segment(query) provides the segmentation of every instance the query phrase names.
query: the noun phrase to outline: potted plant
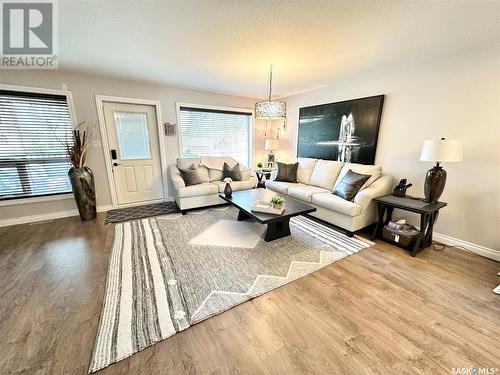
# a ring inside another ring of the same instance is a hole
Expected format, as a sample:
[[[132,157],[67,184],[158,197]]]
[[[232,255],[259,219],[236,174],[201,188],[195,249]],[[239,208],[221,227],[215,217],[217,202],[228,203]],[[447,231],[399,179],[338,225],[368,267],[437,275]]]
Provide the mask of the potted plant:
[[[278,209],[282,209],[286,200],[282,197],[278,195],[274,195],[271,199],[271,201],[273,208]]]
[[[96,202],[94,176],[90,168],[85,165],[87,155],[93,136],[94,127],[84,122],[78,124],[72,135],[72,144],[65,143],[69,159],[72,166],[69,170],[68,173],[78,210],[82,221],[90,220],[96,218]]]
[[[228,177],[227,177],[223,179],[223,183],[224,181],[226,184],[224,189],[224,193],[226,198],[230,198],[232,195],[232,186],[231,188],[232,179]]]
[[[260,162],[259,162],[256,164],[257,168],[262,168],[263,166],[264,165]]]

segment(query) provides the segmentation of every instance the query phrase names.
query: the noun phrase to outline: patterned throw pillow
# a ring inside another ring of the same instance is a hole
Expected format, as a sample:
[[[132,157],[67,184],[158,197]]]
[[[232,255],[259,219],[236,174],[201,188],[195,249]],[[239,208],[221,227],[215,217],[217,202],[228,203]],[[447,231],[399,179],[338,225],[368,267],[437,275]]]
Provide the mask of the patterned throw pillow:
[[[200,184],[203,182],[194,164],[193,164],[187,169],[178,168],[184,181],[186,186],[190,186]]]
[[[296,183],[297,181],[297,173],[299,164],[298,162],[291,164],[284,164],[286,163],[277,162],[278,169],[277,174],[275,181],[286,182],[291,182]]]
[[[241,181],[241,173],[239,163],[235,163],[237,164],[232,168],[225,162],[224,161],[223,170],[223,179],[228,177],[232,179],[234,181]]]
[[[340,182],[336,186],[333,191],[333,194],[351,202],[364,184],[371,176],[369,175],[360,174],[356,173],[349,169]]]

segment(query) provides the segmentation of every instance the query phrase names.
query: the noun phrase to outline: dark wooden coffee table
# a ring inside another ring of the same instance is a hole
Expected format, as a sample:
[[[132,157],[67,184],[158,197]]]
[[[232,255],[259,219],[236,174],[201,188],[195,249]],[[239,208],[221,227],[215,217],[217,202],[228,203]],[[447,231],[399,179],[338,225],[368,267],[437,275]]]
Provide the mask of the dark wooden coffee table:
[[[267,224],[267,230],[264,239],[270,241],[290,235],[290,231],[289,222],[291,217],[309,213],[316,211],[316,208],[312,206],[289,197],[285,197],[286,200],[284,212],[280,215],[276,215],[251,211],[252,204],[257,200],[270,201],[272,196],[277,194],[265,189],[259,188],[233,192],[232,198],[226,198],[223,192],[219,194],[221,198],[239,209],[238,221],[253,219],[263,224]]]

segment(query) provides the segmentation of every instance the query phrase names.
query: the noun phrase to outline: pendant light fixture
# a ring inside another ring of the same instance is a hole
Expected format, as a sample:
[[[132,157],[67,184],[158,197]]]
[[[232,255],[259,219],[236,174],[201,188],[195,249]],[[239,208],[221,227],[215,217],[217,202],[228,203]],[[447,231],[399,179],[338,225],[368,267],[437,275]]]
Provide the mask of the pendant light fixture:
[[[276,100],[272,100],[272,83],[273,65],[270,65],[269,82],[269,91],[268,100],[260,101],[255,104],[255,113],[256,119],[265,120],[286,120],[286,103],[282,101]]]

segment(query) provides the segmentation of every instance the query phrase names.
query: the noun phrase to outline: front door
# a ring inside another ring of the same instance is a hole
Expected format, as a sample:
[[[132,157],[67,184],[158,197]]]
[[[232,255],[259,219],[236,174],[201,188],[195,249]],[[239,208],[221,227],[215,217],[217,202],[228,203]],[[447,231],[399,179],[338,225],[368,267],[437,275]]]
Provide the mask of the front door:
[[[111,157],[114,183],[117,197],[118,205],[125,205],[164,199],[158,138],[156,108],[152,105],[132,104],[112,102],[103,102],[104,116],[108,138],[109,150]]]

